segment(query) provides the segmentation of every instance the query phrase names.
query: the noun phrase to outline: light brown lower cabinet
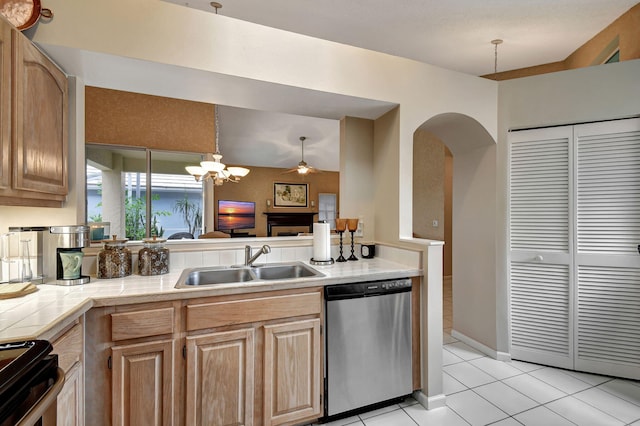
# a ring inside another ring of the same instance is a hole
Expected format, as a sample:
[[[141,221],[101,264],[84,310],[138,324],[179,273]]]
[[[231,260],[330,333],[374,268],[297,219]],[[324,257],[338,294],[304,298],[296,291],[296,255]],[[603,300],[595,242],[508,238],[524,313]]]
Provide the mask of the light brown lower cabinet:
[[[85,369],[85,423],[93,425],[178,425],[227,426],[302,425],[322,416],[322,348],[320,330],[322,314],[322,292],[320,288],[263,292],[244,295],[232,295],[177,301],[93,308],[86,314]]]
[[[186,393],[186,425],[253,425],[255,336],[255,329],[242,329],[233,331],[217,332],[186,338],[187,368]]]
[[[58,365],[65,373],[65,383],[60,393],[57,398],[57,405],[56,424],[60,426],[80,426],[84,425],[84,394],[83,355],[83,328],[79,321],[66,330],[52,339],[53,353],[58,355]]]
[[[82,364],[78,362],[66,373],[64,386],[57,398],[57,426],[77,426],[84,425],[83,410],[83,405],[84,391],[82,369]]]
[[[174,340],[162,340],[112,347],[112,417],[113,425],[168,425],[172,424],[174,406]]]
[[[265,426],[306,424],[322,415],[322,373],[321,316],[322,294],[319,288],[305,291],[271,292],[238,299],[228,298],[200,300],[188,304],[185,316],[187,332],[193,334],[186,337],[187,368],[186,383],[186,424],[202,426],[256,425]]]
[[[265,339],[264,348],[264,408],[263,412],[265,425],[278,425],[290,423],[300,419],[320,417],[321,413],[321,354],[320,319],[311,319],[264,326]]]

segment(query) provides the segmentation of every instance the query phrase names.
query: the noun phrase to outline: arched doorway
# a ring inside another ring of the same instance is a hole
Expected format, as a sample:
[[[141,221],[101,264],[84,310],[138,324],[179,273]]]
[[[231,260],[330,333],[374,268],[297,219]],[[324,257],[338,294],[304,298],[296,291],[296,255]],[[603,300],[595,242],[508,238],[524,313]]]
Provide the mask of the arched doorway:
[[[442,176],[432,177],[432,185],[441,186],[442,201],[438,202],[441,216],[451,224],[451,276],[452,280],[451,305],[451,332],[454,337],[478,343],[494,350],[499,347],[498,337],[503,332],[496,329],[503,326],[496,319],[501,317],[500,310],[504,310],[506,316],[507,306],[498,305],[496,300],[496,195],[497,153],[495,141],[483,126],[473,118],[460,113],[446,113],[432,117],[419,126],[414,133],[414,216],[419,214],[424,190],[430,185],[417,185],[415,179],[423,174],[423,170],[431,166],[441,171]],[[447,219],[445,215],[445,161],[447,148],[452,154],[451,216]],[[429,212],[422,220],[433,227],[433,213]],[[446,315],[443,322],[446,331],[448,323]],[[443,241],[444,235],[445,222],[442,226]],[[447,295],[445,286],[444,292],[445,302]],[[413,233],[419,237],[419,231]],[[427,144],[431,149],[424,149]],[[414,219],[414,225],[419,222]],[[438,153],[435,159],[434,152]]]

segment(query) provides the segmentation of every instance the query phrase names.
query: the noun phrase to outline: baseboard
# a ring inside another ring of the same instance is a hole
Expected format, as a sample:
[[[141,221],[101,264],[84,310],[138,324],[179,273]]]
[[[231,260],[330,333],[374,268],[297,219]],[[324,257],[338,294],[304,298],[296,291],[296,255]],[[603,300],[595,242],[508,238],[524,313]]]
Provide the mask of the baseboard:
[[[479,351],[497,360],[502,361],[510,361],[512,356],[508,353],[497,351],[467,336],[455,330],[451,330],[451,336]]]
[[[499,361],[504,361],[508,362],[512,360],[510,353],[503,352],[497,351],[497,355],[496,359]]]
[[[446,406],[446,397],[443,393],[435,396],[429,397],[421,391],[414,391],[413,396],[418,402],[421,405],[428,410],[434,409],[441,408]]]

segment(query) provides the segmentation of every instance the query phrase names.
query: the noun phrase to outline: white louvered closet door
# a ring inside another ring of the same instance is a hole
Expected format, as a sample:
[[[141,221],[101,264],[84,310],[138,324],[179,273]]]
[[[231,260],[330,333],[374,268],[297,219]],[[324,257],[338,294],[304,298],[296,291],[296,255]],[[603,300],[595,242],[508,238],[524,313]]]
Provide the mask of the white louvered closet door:
[[[577,324],[575,344],[576,369],[625,377],[640,379],[640,256],[638,252],[640,241],[640,118],[575,126],[577,192],[576,197],[577,223],[576,248],[576,274],[577,284],[576,307]]]
[[[572,253],[573,230],[571,200],[571,183],[570,154],[572,149],[573,127],[559,127],[515,132],[509,133],[510,175],[509,195],[510,291],[511,352],[512,358],[572,369],[573,362],[572,281]]]

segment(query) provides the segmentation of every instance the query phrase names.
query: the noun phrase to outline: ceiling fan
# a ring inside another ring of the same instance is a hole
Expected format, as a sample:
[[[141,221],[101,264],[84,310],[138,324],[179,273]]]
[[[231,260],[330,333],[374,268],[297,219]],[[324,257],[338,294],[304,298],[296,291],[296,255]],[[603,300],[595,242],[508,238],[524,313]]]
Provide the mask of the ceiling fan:
[[[301,175],[306,175],[312,173],[320,173],[321,171],[313,167],[308,165],[304,160],[304,142],[306,139],[305,135],[300,137],[302,153],[301,157],[301,161],[299,162],[297,167],[290,169],[283,173],[289,173],[296,172]]]

